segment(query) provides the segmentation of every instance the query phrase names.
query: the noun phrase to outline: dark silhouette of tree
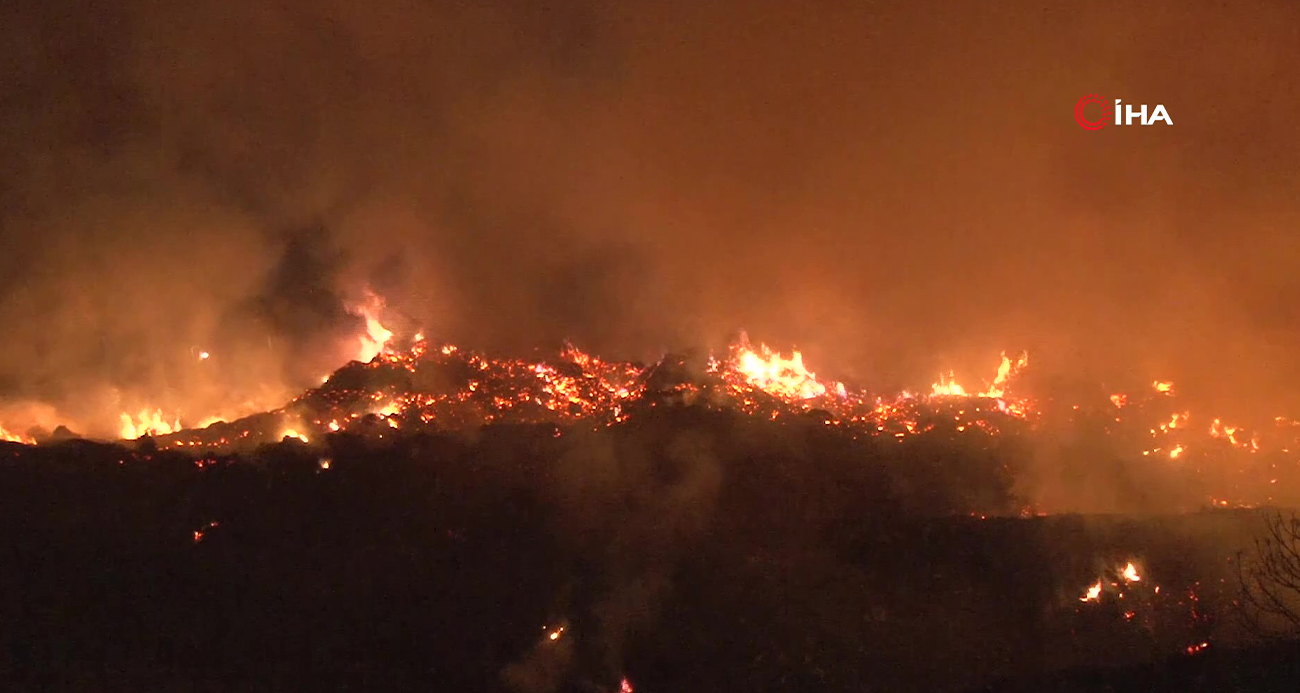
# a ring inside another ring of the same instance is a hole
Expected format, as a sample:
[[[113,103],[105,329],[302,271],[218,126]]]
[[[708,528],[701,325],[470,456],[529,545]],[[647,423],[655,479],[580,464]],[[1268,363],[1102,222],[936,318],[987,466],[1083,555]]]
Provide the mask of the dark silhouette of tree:
[[[1286,517],[1280,513],[1268,513],[1264,515],[1266,526],[1265,534],[1256,540],[1253,555],[1243,561],[1239,555],[1237,571],[1241,589],[1240,608],[1248,628],[1259,637],[1286,637],[1300,634],[1300,519],[1293,513]]]

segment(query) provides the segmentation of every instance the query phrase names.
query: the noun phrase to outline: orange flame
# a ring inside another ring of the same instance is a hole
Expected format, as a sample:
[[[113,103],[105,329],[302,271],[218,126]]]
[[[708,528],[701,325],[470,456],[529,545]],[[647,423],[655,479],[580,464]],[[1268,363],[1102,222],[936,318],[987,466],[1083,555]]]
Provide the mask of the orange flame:
[[[25,444],[35,444],[35,440],[29,437],[9,432],[2,426],[0,426],[0,441],[4,441]]]
[[[386,351],[388,344],[395,334],[385,327],[379,319],[385,305],[384,300],[374,293],[367,291],[367,298],[365,302],[355,307],[354,314],[365,319],[365,333],[359,336],[359,347],[354,360],[367,363]]]
[[[163,416],[161,409],[150,410],[146,408],[141,410],[135,418],[126,412],[120,415],[121,426],[119,432],[121,439],[126,440],[135,440],[147,435],[153,436],[170,434],[182,430],[179,416],[169,422]]]
[[[735,369],[751,384],[775,396],[788,400],[806,400],[826,395],[829,389],[843,397],[845,389],[842,383],[830,383],[831,387],[818,381],[815,374],[806,369],[801,352],[794,350],[788,360],[778,352],[774,352],[765,345],[760,345],[760,352],[756,352],[747,345],[737,347],[733,363]]]
[[[1102,589],[1102,583],[1100,578],[1096,583],[1089,587],[1083,596],[1078,599],[1082,602],[1099,601]]]
[[[1014,361],[1002,352],[999,366],[993,380],[984,391],[977,393],[979,397],[998,399],[1002,398],[1005,394],[1006,387],[1013,375],[1023,368],[1028,365],[1028,353],[1024,352]],[[932,384],[932,396],[968,396],[972,394],[955,380],[955,375],[951,371],[945,376],[941,374],[938,381]]]

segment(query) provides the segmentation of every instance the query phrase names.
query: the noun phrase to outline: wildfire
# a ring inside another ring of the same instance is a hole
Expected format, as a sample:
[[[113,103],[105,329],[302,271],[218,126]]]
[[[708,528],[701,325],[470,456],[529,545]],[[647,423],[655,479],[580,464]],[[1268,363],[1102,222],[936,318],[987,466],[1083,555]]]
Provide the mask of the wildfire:
[[[1127,582],[1138,582],[1142,580],[1136,568],[1132,562],[1128,562],[1121,572],[1121,577]]]
[[[400,435],[426,424],[454,430],[494,423],[527,423],[613,425],[663,403],[732,409],[773,420],[787,415],[812,413],[853,435],[901,442],[936,430],[971,437],[1014,431],[1016,436],[1037,431],[1047,407],[1072,408],[1071,422],[1091,412],[1105,417],[1105,433],[1124,443],[1135,460],[1153,456],[1182,461],[1239,460],[1201,453],[1199,446],[1219,439],[1270,464],[1239,468],[1250,483],[1269,484],[1256,503],[1272,502],[1282,460],[1294,459],[1293,449],[1300,446],[1300,422],[1282,416],[1257,433],[1207,417],[1211,424],[1191,426],[1191,411],[1172,411],[1173,382],[1153,380],[1149,391],[1103,395],[1098,402],[1060,402],[1009,395],[1020,372],[1030,364],[1026,353],[1013,357],[1003,352],[991,379],[981,388],[961,384],[951,370],[940,376],[922,396],[910,391],[878,395],[816,376],[798,349],[785,353],[741,339],[723,359],[710,359],[707,373],[694,373],[667,360],[651,365],[604,360],[568,345],[557,354],[538,358],[493,358],[449,344],[430,344],[422,334],[404,350],[392,347],[394,333],[381,323],[384,300],[370,292],[363,303],[349,309],[365,321],[365,333],[358,335],[358,363],[322,378],[323,384],[262,418],[207,418],[196,429],[182,430],[180,416],[165,418],[161,409],[145,408],[135,415],[122,413],[119,434],[125,440],[152,434],[160,446],[171,448],[227,448],[277,442],[289,437],[307,443],[327,434],[369,425],[377,418],[386,427],[367,433]],[[1234,480],[1234,488],[1204,490],[1240,506],[1247,489]],[[1182,464],[1170,471],[1218,481],[1198,465]],[[31,439],[0,429],[0,439],[30,443]]]
[[[122,413],[120,417],[121,425],[119,433],[121,440],[135,440],[146,435],[153,436],[165,435],[178,432],[182,429],[179,416],[169,422],[164,417],[160,409],[150,410],[146,408],[141,410],[137,416],[133,417],[127,413]]]

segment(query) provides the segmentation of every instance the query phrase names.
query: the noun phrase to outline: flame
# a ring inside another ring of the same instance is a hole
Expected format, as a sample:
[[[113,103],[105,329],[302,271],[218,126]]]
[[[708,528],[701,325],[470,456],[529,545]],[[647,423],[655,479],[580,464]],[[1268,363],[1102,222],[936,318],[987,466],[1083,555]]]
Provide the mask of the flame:
[[[1160,381],[1153,381],[1152,386],[1157,393],[1173,395],[1174,382],[1170,381]]]
[[[25,444],[35,444],[35,440],[29,437],[9,432],[2,426],[0,426],[0,441],[4,441]]]
[[[982,396],[993,398],[1001,398],[1004,394],[1005,388],[1013,374],[1028,365],[1028,352],[1022,352],[1018,359],[1014,362],[1002,351],[1001,361],[994,380]]]
[[[1100,578],[1096,583],[1086,589],[1084,596],[1080,597],[1079,601],[1083,602],[1096,601],[1100,601],[1100,597],[1102,589],[1102,583]]]
[[[164,419],[161,409],[150,410],[146,408],[141,410],[135,418],[125,412],[120,415],[121,426],[119,432],[120,438],[124,440],[135,440],[147,435],[154,436],[171,434],[182,430],[179,415],[171,423]]]
[[[619,693],[634,693],[633,687],[629,680],[625,677],[623,677],[620,682]]]
[[[801,352],[793,349],[791,357],[787,359],[778,352],[774,352],[765,345],[760,345],[760,351],[756,352],[744,344],[736,348],[733,366],[745,379],[748,383],[784,400],[807,400],[826,395],[828,391],[827,385],[818,381],[815,374],[806,369]],[[845,391],[842,383],[831,383],[832,389],[841,396]]]
[[[977,396],[986,398],[999,399],[1004,397],[1006,388],[1012,376],[1028,365],[1028,353],[1024,352],[1014,361],[1003,352],[1000,357],[1001,361],[994,378],[984,391],[979,392]],[[950,372],[946,375],[940,374],[938,381],[932,384],[931,389],[932,396],[955,396],[959,397],[972,396],[970,392],[956,381],[954,373]]]
[[[938,381],[932,385],[932,396],[967,396],[966,390],[954,380],[954,374],[950,371],[947,376],[941,374]]]
[[[1172,459],[1176,459],[1181,456],[1185,449],[1183,445],[1179,444],[1170,450],[1169,457]]]
[[[1121,572],[1121,577],[1127,582],[1138,582],[1142,580],[1136,568],[1132,562],[1128,562],[1124,569]]]
[[[208,360],[210,357],[210,353],[207,351],[199,351],[198,357],[200,361]]]
[[[368,291],[366,301],[354,308],[354,314],[365,319],[365,333],[359,336],[359,348],[353,360],[368,363],[387,349],[388,342],[393,338],[394,334],[381,323],[379,319],[385,305],[384,299],[373,293]]]
[[[293,438],[299,440],[304,443],[310,442],[307,436],[294,429],[286,429],[281,435],[280,439],[282,440],[286,438]]]

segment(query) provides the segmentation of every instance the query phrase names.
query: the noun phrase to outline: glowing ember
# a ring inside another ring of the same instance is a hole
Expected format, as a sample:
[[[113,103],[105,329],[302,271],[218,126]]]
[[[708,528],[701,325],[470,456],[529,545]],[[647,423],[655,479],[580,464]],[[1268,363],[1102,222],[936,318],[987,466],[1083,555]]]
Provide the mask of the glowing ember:
[[[619,693],[634,693],[633,687],[629,680],[625,676],[620,683]]]
[[[199,360],[206,360],[210,358],[210,353],[206,351],[201,351],[198,356]]]
[[[170,422],[165,419],[160,409],[154,410],[144,409],[135,417],[123,412],[120,416],[121,425],[119,433],[122,440],[135,440],[146,435],[153,436],[172,434],[182,429],[179,417]]]
[[[218,527],[220,523],[217,521],[211,521],[201,528],[192,532],[192,543],[197,544],[203,541],[208,530]]]
[[[1208,641],[1202,641],[1202,642],[1189,646],[1185,649],[1186,655],[1194,655],[1208,649],[1209,645]]]
[[[1177,445],[1172,449],[1170,450],[1169,457],[1172,459],[1176,459],[1181,456],[1185,449],[1183,445]]]
[[[310,442],[307,436],[293,429],[286,429],[281,436],[281,440],[288,438],[297,439],[304,443]]]
[[[551,641],[556,641],[560,639],[566,629],[562,626],[559,626],[547,634],[547,639]]]
[[[1154,381],[1152,385],[1156,392],[1164,394],[1173,394],[1174,383],[1171,381]]]

